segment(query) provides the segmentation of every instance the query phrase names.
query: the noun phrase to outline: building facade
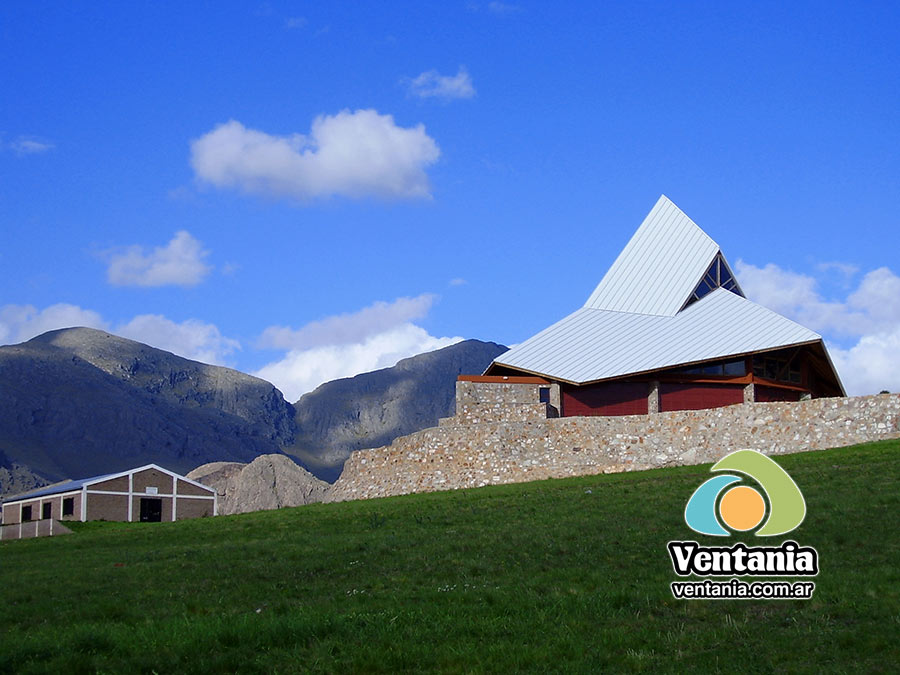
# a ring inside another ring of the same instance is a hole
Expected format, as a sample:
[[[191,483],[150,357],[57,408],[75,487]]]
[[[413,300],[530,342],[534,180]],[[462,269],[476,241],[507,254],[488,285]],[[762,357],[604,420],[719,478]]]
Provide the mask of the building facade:
[[[66,481],[10,498],[3,502],[2,512],[4,525],[41,520],[78,521],[101,520],[135,522],[161,522],[218,515],[217,495],[215,490],[156,465],[151,464],[127,471],[74,481]]]

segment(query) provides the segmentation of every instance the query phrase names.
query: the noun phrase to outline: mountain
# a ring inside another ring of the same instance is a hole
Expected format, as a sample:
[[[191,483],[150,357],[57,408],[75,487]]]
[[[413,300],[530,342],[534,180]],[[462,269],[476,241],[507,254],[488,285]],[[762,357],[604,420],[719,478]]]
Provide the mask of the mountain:
[[[6,469],[25,466],[35,475],[46,481],[97,475],[154,462],[183,473],[211,459],[248,462],[261,454],[275,453],[294,442],[293,408],[272,384],[234,370],[203,364],[101,331],[84,327],[49,332],[22,344],[0,347],[0,449]]]
[[[287,453],[321,479],[336,480],[350,451],[363,447],[379,447],[396,437],[437,423],[437,418],[453,414],[456,375],[463,373],[481,373],[504,347],[471,339],[444,349],[403,360],[394,367],[324,384],[292,406],[271,383],[231,369],[204,364],[104,332],[86,328],[72,328],[49,332],[20,344],[0,347],[0,494],[11,494],[66,478],[80,478],[122,470],[153,462],[182,473],[209,462],[237,462],[245,465],[260,455]]]
[[[311,467],[316,475],[333,481],[339,476],[344,461],[352,451],[364,448],[374,448],[389,444],[393,439],[437,424],[439,418],[451,416],[455,413],[455,381],[459,374],[480,374],[506,347],[490,342],[467,340],[448,347],[402,360],[392,367],[326,383],[302,397],[294,405],[296,413],[298,450],[288,450]]]

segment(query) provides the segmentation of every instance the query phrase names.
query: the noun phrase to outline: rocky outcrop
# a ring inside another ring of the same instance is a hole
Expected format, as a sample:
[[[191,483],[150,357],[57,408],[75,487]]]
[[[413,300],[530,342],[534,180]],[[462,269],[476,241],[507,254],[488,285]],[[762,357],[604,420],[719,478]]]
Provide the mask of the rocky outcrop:
[[[188,473],[187,477],[215,489],[219,496],[219,514],[224,515],[297,506],[323,501],[329,486],[284,455],[270,454],[258,457],[248,464],[229,462],[217,462],[204,465]]]
[[[0,495],[13,495],[25,492],[47,485],[50,481],[43,476],[32,471],[28,467],[15,462],[11,462],[0,450]]]

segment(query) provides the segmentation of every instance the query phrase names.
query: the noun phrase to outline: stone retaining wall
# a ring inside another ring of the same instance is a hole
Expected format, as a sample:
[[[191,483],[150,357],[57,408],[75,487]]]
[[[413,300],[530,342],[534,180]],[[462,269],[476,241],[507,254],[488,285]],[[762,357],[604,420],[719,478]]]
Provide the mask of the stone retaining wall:
[[[577,417],[515,421],[486,421],[482,415],[477,423],[458,423],[467,420],[464,407],[462,417],[442,421],[442,425],[396,439],[390,446],[354,452],[346,462],[341,476],[326,496],[328,502],[563,477],[712,462],[736,449],[751,448],[773,455],[842,446],[889,438],[900,438],[900,394],[890,394],[865,397],[820,399],[788,403],[748,403],[709,410],[668,412],[649,415],[613,417]]]

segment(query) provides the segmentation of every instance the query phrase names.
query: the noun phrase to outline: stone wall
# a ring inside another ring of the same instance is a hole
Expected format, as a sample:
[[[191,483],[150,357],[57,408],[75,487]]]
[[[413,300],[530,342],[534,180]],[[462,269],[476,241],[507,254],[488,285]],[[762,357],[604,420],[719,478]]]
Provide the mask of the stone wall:
[[[736,449],[749,448],[773,455],[849,445],[900,436],[900,394],[888,394],[864,397],[819,399],[787,403],[749,403],[708,410],[682,411],[635,416],[509,420],[510,413],[498,406],[496,418],[489,417],[493,406],[486,401],[471,402],[478,409],[477,422],[472,411],[461,405],[462,416],[441,421],[441,426],[396,439],[390,446],[354,452],[345,464],[342,475],[329,492],[326,501],[338,501],[562,477],[647,469],[657,467],[712,462]]]
[[[513,409],[537,404],[540,400],[540,389],[549,389],[549,404],[540,410],[545,413],[541,417],[556,417],[560,408],[560,387],[558,383],[513,382],[492,382],[459,380],[456,384],[456,417],[459,418],[461,412],[468,412],[472,417],[463,423],[476,423],[483,420],[502,421],[514,421],[515,413],[509,413]],[[501,420],[497,415],[505,415],[507,420]],[[523,414],[527,417],[529,413],[518,413]]]

